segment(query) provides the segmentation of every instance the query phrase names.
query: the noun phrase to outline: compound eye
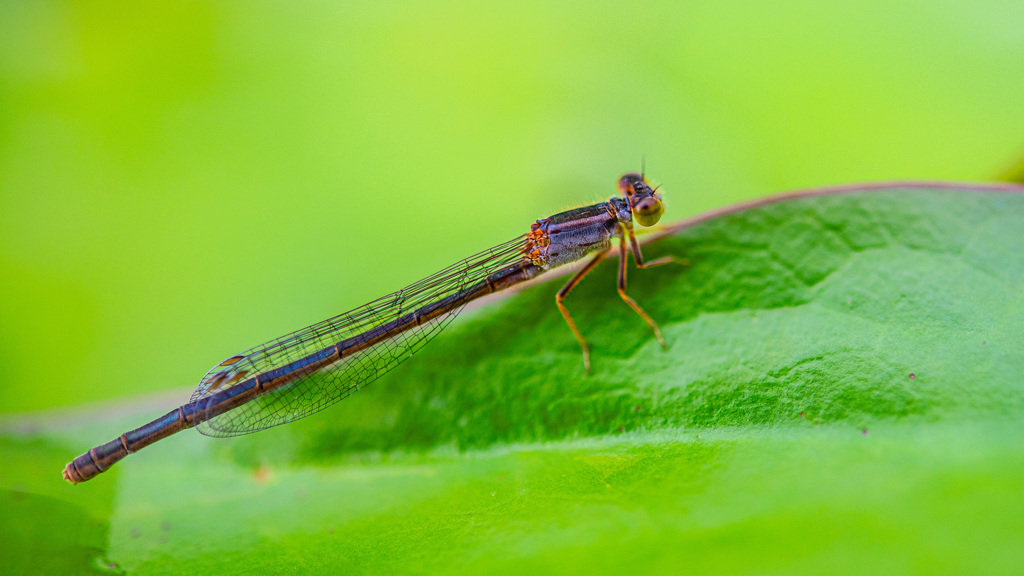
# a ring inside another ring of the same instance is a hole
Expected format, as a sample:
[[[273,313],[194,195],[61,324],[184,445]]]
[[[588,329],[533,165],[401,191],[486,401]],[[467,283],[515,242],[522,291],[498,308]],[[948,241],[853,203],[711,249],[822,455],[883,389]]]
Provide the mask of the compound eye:
[[[653,197],[648,197],[638,202],[633,208],[632,212],[637,222],[643,226],[647,227],[655,225],[660,219],[664,212],[663,203],[659,198]]]

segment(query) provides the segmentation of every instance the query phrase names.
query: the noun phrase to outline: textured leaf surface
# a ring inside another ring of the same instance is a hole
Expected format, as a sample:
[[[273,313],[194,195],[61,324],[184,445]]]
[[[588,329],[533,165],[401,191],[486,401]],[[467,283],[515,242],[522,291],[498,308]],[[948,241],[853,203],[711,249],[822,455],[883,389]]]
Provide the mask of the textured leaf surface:
[[[1024,195],[1019,190],[943,185],[907,185],[812,195],[730,211],[680,228],[644,248],[649,258],[672,253],[689,259],[692,266],[630,271],[630,294],[660,322],[672,347],[663,352],[642,322],[616,297],[614,265],[601,266],[567,300],[593,347],[594,373],[584,376],[578,348],[552,303],[560,281],[535,286],[461,320],[417,358],[332,410],[289,426],[230,441],[212,441],[189,433],[144,450],[96,480],[74,488],[56,485],[63,461],[89,443],[138,424],[140,416],[31,439],[8,439],[5,450],[28,462],[4,476],[5,535],[28,555],[48,549],[98,571],[110,563],[131,573],[506,572],[584,570],[593,572],[1010,573],[1024,561],[1019,544],[1024,528],[1024,311]],[[10,518],[29,518],[35,532],[13,529]],[[89,529],[45,529],[57,520]]]

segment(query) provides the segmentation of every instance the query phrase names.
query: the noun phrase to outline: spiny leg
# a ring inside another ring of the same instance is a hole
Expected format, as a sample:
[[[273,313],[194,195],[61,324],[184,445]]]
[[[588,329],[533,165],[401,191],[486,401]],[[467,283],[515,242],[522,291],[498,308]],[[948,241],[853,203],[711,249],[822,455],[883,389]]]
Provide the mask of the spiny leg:
[[[618,292],[622,299],[646,322],[650,325],[654,332],[663,349],[669,348],[661,333],[660,329],[654,320],[630,297],[625,293],[626,285],[627,251],[624,237],[620,237],[620,247],[619,254],[620,258],[618,280]],[[654,265],[654,261],[647,266]]]
[[[688,260],[674,256],[667,256],[645,263],[637,240],[633,228],[626,229],[630,240],[634,260],[638,268],[644,269],[658,266],[670,263],[675,263],[683,265],[687,265],[691,264]]]
[[[582,348],[585,368],[586,372],[590,373],[589,346],[574,322],[563,302],[564,299],[586,274],[590,272],[606,255],[605,251],[598,254],[573,276],[561,290],[556,295],[556,304]]]

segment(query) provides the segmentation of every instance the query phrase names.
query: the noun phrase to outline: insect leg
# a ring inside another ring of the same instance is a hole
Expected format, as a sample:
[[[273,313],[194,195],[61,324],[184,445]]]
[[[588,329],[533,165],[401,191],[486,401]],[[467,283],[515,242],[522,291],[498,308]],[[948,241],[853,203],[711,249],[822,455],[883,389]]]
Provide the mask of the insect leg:
[[[556,304],[582,348],[585,370],[590,372],[589,346],[574,322],[563,302],[564,299],[569,293],[582,279],[589,272],[606,256],[606,252],[601,252],[592,259],[580,270],[576,273],[556,295]]]

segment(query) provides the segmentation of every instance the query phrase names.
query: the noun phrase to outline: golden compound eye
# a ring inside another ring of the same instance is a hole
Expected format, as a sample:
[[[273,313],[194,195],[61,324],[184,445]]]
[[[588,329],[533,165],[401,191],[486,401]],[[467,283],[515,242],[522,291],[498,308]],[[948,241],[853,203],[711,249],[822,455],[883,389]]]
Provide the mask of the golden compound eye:
[[[664,212],[662,201],[655,197],[648,197],[637,203],[633,208],[633,214],[638,223],[645,227],[652,226],[658,222]]]

